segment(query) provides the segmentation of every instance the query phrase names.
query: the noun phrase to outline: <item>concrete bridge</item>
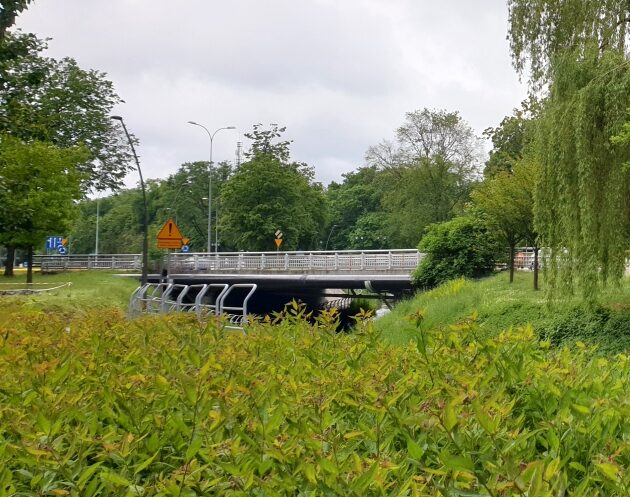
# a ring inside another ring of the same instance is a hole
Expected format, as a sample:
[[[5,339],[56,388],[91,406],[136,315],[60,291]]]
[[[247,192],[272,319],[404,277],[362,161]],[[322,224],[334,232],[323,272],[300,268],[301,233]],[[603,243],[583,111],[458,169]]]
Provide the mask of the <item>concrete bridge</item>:
[[[329,302],[347,301],[352,298],[377,298],[387,302],[397,298],[412,288],[410,276],[424,255],[415,250],[370,250],[366,251],[317,251],[218,253],[169,254],[163,259],[164,275],[150,275],[148,288],[138,290],[130,307],[131,314],[150,307],[162,313],[171,310],[188,310],[200,313],[227,314],[240,325],[248,313],[263,314],[280,310],[292,299],[300,300],[312,308],[323,308]]]
[[[387,302],[397,298],[412,288],[410,276],[424,255],[415,250],[320,251],[209,253],[168,253],[161,262],[162,272],[149,275],[148,284],[137,289],[130,302],[130,313],[149,312],[191,311],[199,313],[230,314],[240,325],[248,313],[265,314],[280,309],[292,299],[298,299],[313,308],[320,308],[328,302],[343,301],[353,298],[377,298]],[[140,258],[137,253],[124,256],[39,256],[35,262],[44,270],[67,269],[127,269],[140,270]]]

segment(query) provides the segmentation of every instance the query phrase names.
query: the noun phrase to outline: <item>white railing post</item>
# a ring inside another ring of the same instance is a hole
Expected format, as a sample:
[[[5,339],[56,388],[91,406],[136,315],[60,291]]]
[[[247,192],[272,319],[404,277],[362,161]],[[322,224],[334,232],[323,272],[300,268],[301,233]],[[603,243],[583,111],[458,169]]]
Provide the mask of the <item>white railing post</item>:
[[[339,262],[338,258],[338,254],[339,253],[335,252],[334,257],[334,269],[337,270],[338,270]]]
[[[260,262],[261,260],[260,268],[262,271],[265,267],[265,254],[261,254]]]
[[[365,253],[363,252],[361,252],[360,257],[360,266],[361,270],[364,270],[365,266]]]
[[[289,266],[289,255],[290,254],[286,253],[284,255],[284,269],[287,270],[288,270]]]

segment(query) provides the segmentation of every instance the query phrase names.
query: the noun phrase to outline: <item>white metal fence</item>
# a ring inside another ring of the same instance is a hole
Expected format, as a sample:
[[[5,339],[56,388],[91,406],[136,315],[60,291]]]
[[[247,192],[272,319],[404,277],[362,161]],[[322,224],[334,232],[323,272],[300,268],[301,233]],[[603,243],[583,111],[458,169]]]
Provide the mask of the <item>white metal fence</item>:
[[[202,253],[185,254],[179,253],[170,254],[165,261],[165,265],[169,267],[169,273],[208,272],[245,272],[249,271],[264,272],[374,272],[409,272],[416,268],[423,255],[416,250],[372,250],[368,251],[353,251],[267,252],[221,253],[212,254]]]
[[[104,254],[102,255],[36,255],[33,259],[33,266],[41,268],[42,271],[55,270],[78,269],[101,269],[124,270],[140,270],[142,266],[142,254]]]

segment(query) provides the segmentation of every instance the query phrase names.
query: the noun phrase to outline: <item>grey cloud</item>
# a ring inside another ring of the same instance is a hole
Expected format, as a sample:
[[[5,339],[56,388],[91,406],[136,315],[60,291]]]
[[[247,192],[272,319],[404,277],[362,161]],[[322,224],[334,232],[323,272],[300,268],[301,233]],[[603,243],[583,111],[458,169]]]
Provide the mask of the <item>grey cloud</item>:
[[[172,174],[182,162],[207,159],[207,136],[185,123],[192,118],[213,129],[228,124],[238,125],[241,135],[257,122],[275,122],[288,127],[288,137],[293,139],[292,158],[315,165],[317,177],[325,183],[362,164],[366,148],[392,136],[406,113],[426,106],[456,110],[479,132],[499,122],[525,95],[511,67],[505,38],[507,9],[503,0],[468,2],[460,0],[263,0],[183,0],[176,2],[161,0],[86,0],[36,1],[18,20],[18,25],[41,36],[51,36],[50,53],[54,56],[74,56],[82,66],[106,71],[126,103],[119,110],[140,140],[140,152],[149,177]],[[220,135],[215,144],[215,160],[232,159],[237,137],[235,133]]]

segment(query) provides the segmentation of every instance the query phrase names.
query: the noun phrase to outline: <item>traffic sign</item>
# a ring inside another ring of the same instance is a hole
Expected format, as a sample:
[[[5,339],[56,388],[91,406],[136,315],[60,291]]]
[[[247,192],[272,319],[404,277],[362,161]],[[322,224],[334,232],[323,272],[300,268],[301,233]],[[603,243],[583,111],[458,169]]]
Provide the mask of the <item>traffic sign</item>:
[[[275,233],[276,239],[281,239],[283,238],[283,234],[282,231],[278,230]]]
[[[59,247],[58,245],[57,252],[61,255],[66,255],[68,252],[67,248],[65,246],[61,245]]]
[[[58,249],[58,247],[63,245],[64,236],[50,236],[48,238],[47,236],[45,248],[49,250],[54,250]]]
[[[181,252],[184,253],[188,253],[190,249],[189,245],[185,244],[181,247]]]
[[[183,240],[184,238],[176,224],[172,218],[169,218],[157,234],[157,244],[158,248],[175,249],[180,249],[184,245]]]
[[[275,241],[276,247],[278,249],[279,249],[283,241],[281,238],[277,238],[273,241]]]

